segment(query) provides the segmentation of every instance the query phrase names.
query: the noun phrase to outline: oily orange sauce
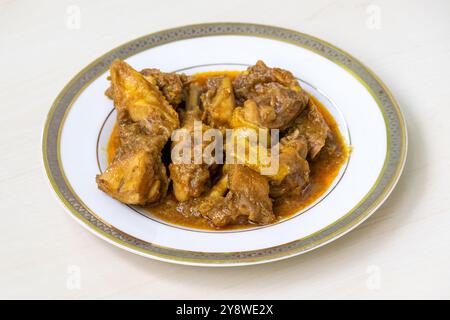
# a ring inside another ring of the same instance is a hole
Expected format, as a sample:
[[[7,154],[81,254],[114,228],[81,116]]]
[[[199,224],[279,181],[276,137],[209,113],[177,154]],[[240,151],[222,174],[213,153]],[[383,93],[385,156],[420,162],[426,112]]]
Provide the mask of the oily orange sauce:
[[[301,196],[293,197],[283,197],[274,202],[274,211],[280,221],[281,220],[288,218],[310,205],[323,195],[333,182],[339,173],[340,169],[348,160],[349,150],[340,132],[337,124],[332,115],[320,101],[310,94],[312,100],[319,110],[330,128],[331,132],[324,147],[314,161],[309,161],[310,167],[310,181],[308,185],[304,190]],[[177,210],[178,202],[170,192],[167,197],[158,204],[145,208],[150,215],[172,224],[191,228],[211,230],[217,229],[209,223],[206,219],[197,217],[186,217]],[[111,134],[107,147],[108,162],[111,163],[119,145],[118,126],[115,125]],[[213,71],[192,75],[200,83],[204,83],[209,77],[222,75],[226,75],[233,79],[241,72],[239,71]],[[248,225],[232,225],[220,229],[222,230],[243,229],[255,226],[248,223]]]

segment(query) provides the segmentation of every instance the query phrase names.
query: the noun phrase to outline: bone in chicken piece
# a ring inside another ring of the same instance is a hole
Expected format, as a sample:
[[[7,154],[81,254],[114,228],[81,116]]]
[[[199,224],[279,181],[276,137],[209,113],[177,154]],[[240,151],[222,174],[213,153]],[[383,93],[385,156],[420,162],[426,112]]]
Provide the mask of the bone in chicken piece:
[[[246,120],[255,124],[261,127],[278,129],[282,130],[287,129],[306,106],[309,99],[308,95],[301,87],[293,75],[289,71],[277,68],[268,68],[262,61],[258,61],[255,65],[250,67],[235,78],[233,84],[238,102],[247,111],[244,114]]]
[[[286,195],[300,195],[300,194],[309,181],[309,174],[310,172],[309,165],[306,159],[308,148],[306,139],[302,136],[298,130],[294,130],[280,140],[279,166],[285,170],[285,174],[282,179],[274,180],[273,178],[270,182],[270,196],[273,198],[279,198]]]
[[[173,162],[169,165],[170,175],[172,182],[174,195],[178,201],[182,202],[202,195],[210,186],[210,165],[206,163],[194,163],[194,122],[198,120],[200,124],[202,116],[202,111],[199,106],[199,97],[201,93],[201,89],[196,83],[191,83],[189,89],[186,105],[186,109],[182,115],[182,130],[186,130],[191,140],[191,157],[188,163],[181,163]],[[201,133],[210,128],[206,125],[201,124]],[[184,140],[181,141],[173,142],[172,147],[174,147],[179,143],[184,143]],[[202,144],[202,152],[204,148]]]
[[[272,202],[269,196],[269,186],[268,179],[258,173],[243,165],[230,165],[228,172],[228,185],[229,191],[226,198],[231,202],[237,213],[232,219],[236,221],[241,217],[245,217],[249,221],[254,223],[263,224],[272,223],[275,219],[272,209]]]
[[[293,130],[298,130],[300,135],[305,136],[308,146],[308,154],[311,159],[315,158],[324,146],[328,135],[330,130],[328,126],[323,117],[319,111],[316,105],[310,100],[306,109],[302,113],[295,121],[293,128]]]
[[[151,82],[157,85],[167,100],[173,107],[177,107],[181,103],[183,98],[184,90],[185,85],[189,82],[190,78],[183,74],[169,73],[163,72],[158,69],[151,68],[149,69],[143,69],[141,73],[147,81]]]
[[[235,101],[231,79],[227,76],[222,76],[218,77],[210,78],[206,82],[207,90],[201,97],[203,104],[204,110],[203,120],[209,125],[216,128],[229,127],[229,126],[235,105]]]
[[[168,180],[165,168],[161,161],[161,151],[174,130],[179,127],[178,115],[166,100],[156,85],[149,82],[140,74],[123,61],[116,60],[112,63],[110,71],[115,109],[116,107],[120,143],[115,158],[103,174],[97,175],[96,180],[99,188],[113,197],[124,203],[143,205],[154,203],[160,200],[167,193]]]
[[[121,202],[129,204],[145,204],[155,202],[159,200],[167,190],[168,184],[164,166],[162,165],[160,157],[154,156],[146,151],[142,150],[134,153],[129,153],[121,157],[112,163],[110,167],[102,174],[97,176],[97,181],[99,188]]]
[[[181,103],[183,99],[185,86],[189,83],[191,79],[187,76],[183,74],[171,73],[166,73],[159,70],[159,69],[152,68],[150,69],[144,69],[140,72],[144,77],[148,81],[157,86],[163,95],[169,103],[175,108]],[[112,84],[105,92],[106,96],[114,101],[114,90]]]
[[[269,197],[269,186],[267,178],[247,167],[243,165],[226,165],[222,177],[211,189],[207,194],[202,197],[196,198],[181,206],[182,211],[188,211],[188,214],[200,215],[210,220],[214,226],[219,227],[232,224],[253,223],[262,225],[272,223],[276,218],[273,212],[272,205],[272,201]]]

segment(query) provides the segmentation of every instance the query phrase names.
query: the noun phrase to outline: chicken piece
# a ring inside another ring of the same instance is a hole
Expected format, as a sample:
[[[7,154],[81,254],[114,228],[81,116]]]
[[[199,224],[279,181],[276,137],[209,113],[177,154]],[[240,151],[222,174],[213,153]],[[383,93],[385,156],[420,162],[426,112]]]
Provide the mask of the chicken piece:
[[[227,181],[228,177],[226,174],[222,174],[221,178],[208,190],[199,197],[193,197],[186,201],[179,202],[177,206],[177,211],[187,217],[191,216],[208,218],[209,213],[216,210],[216,208],[223,208],[224,203],[225,199],[225,195],[228,190],[227,185]]]
[[[234,129],[241,128],[250,128],[256,130],[260,128],[257,121],[253,122],[252,122],[246,119],[252,119],[256,117],[252,114],[245,114],[250,112],[257,111],[255,110],[250,110],[250,108],[236,107],[233,112],[232,115],[230,122],[230,127]]]
[[[113,161],[104,173],[97,175],[96,179],[99,189],[109,194],[123,203],[144,205],[154,203],[160,200],[167,193],[168,180],[165,168],[161,161],[161,151],[174,130],[179,126],[178,114],[168,103],[159,90],[157,86],[145,80],[143,76],[123,61],[116,60],[112,63],[110,71],[115,109],[116,107],[120,144]]]
[[[220,178],[207,193],[207,197],[211,198],[212,197],[223,197],[226,193],[228,190],[228,177],[227,170],[228,166],[224,165],[222,168],[222,175]]]
[[[241,107],[236,107],[233,111],[230,123],[230,127],[234,130],[228,138],[232,139],[226,143],[230,143],[233,147],[226,146],[227,150],[227,163],[232,163],[243,164],[262,174],[267,168],[271,166],[271,162],[261,157],[265,154],[268,159],[271,159],[271,150],[270,152],[271,138],[270,131],[266,128],[260,128],[257,124],[247,121],[245,117],[245,109]],[[279,180],[283,178],[282,176],[284,168],[276,173],[272,174],[272,178]],[[252,142],[250,138],[252,135],[256,135],[257,141]],[[263,137],[261,135],[263,134],[265,135],[266,142],[260,141]],[[259,149],[264,147],[264,150]]]
[[[204,112],[201,106],[201,101],[200,97],[204,90],[201,86],[194,82],[189,84],[187,92],[185,110],[179,110],[182,124],[183,127],[188,127],[193,126],[195,121],[200,121],[203,117]]]
[[[272,202],[269,196],[269,184],[267,178],[263,176],[243,165],[230,165],[228,172],[228,185],[229,191],[226,197],[229,202],[231,202],[235,212],[235,216],[231,216],[231,221],[235,221],[244,216],[250,222],[261,224],[267,224],[272,223],[275,219],[272,209]]]
[[[310,171],[308,162],[306,160],[308,149],[306,140],[297,129],[281,139],[280,143],[279,166],[287,171],[282,179],[272,179],[270,182],[270,196],[273,198],[279,198],[287,194],[294,195],[299,195],[309,181],[309,175]]]
[[[183,202],[201,195],[210,187],[210,166],[206,163],[194,163],[194,135],[195,129],[194,125],[195,121],[200,121],[202,114],[199,105],[199,98],[201,91],[200,87],[196,84],[192,83],[189,88],[189,92],[186,105],[186,109],[182,116],[182,129],[187,131],[191,140],[191,158],[189,159],[190,163],[181,163],[173,162],[169,165],[170,175],[173,185],[173,189],[174,195],[178,201]],[[202,133],[210,127],[202,124],[201,129]],[[172,147],[174,147],[179,143],[184,143],[184,139],[180,141],[173,142]],[[202,145],[202,150],[204,149],[204,145]]]
[[[259,84],[270,83],[278,83],[285,87],[289,88],[296,91],[301,91],[301,88],[291,72],[278,68],[269,68],[263,61],[259,60],[254,66],[250,66],[247,70],[238,75],[234,80],[233,84],[235,91],[236,97],[241,104],[252,95],[255,86]]]
[[[168,181],[165,168],[159,155],[150,153],[144,150],[133,153],[128,153],[112,163],[104,173],[97,176],[96,180],[99,188],[121,202],[136,205],[143,205],[158,201],[166,194],[168,186]]]
[[[285,87],[277,83],[267,83],[255,85],[254,92],[249,96],[252,97],[244,102],[244,109],[249,110],[244,113],[246,118],[249,122],[257,123],[262,127],[271,128],[275,128],[283,130],[290,126],[295,118],[298,116],[305,106],[307,101],[307,96],[303,94]]]
[[[262,61],[258,61],[255,65],[250,67],[245,71],[236,77],[233,83],[238,103],[244,105],[244,119],[261,127],[270,128],[276,128],[282,130],[287,129],[307,105],[309,97],[302,89],[292,74],[288,71],[277,68],[268,68]]]
[[[168,102],[175,108],[182,102],[184,94],[184,89],[186,85],[190,82],[190,78],[184,74],[168,73],[162,72],[158,69],[151,68],[153,69],[143,69],[141,72],[145,79],[158,87]],[[111,86],[105,91],[105,95],[110,99],[114,100],[114,90],[111,83]]]
[[[226,171],[221,178],[205,196],[193,199],[185,203],[180,205],[180,211],[189,215],[202,216],[210,220],[213,225],[217,227],[223,227],[227,225],[234,224],[254,223],[262,225],[272,223],[276,218],[272,209],[272,201],[269,197],[269,187],[268,180],[263,176],[243,165],[228,165]]]
[[[314,103],[310,100],[307,107],[295,121],[293,126],[285,137],[280,141],[279,148],[279,157],[278,170],[276,173],[267,175],[270,181],[270,196],[273,198],[279,198],[285,195],[299,195],[308,183],[310,170],[306,158],[314,159],[325,144],[329,132],[329,128]],[[256,130],[258,121],[254,121],[254,115],[259,116],[257,104],[251,100],[247,100],[244,104],[244,108],[236,108],[232,117],[231,126],[244,128],[245,127]],[[256,163],[252,163],[248,161],[248,154],[260,152],[254,148],[262,148],[261,144],[256,146],[246,145],[246,152],[243,154],[236,153],[231,155],[242,163],[256,171],[262,173],[266,166],[262,165],[260,161]],[[267,150],[268,157],[271,158],[270,155],[271,150]]]
[[[243,126],[233,132],[232,138],[237,146],[233,149],[227,155],[237,163],[243,164],[265,176],[270,180],[270,196],[276,198],[288,193],[299,193],[308,182],[309,178],[309,166],[306,158],[308,151],[308,146],[306,138],[302,135],[298,129],[293,130],[279,142],[278,159],[270,145],[260,144],[252,144],[245,140],[246,134],[242,134],[243,138],[239,138],[240,130],[255,130],[260,129],[251,125],[247,128],[247,124],[238,113],[242,112],[243,108],[236,108],[233,117],[232,126],[239,125]],[[264,161],[261,157],[261,152],[266,155],[268,161]],[[274,161],[278,161],[277,165]],[[245,149],[245,152],[240,151]]]
[[[285,164],[278,161],[277,155],[272,152],[271,146],[276,145],[279,141],[272,141],[271,137],[270,130],[266,128],[262,128],[257,125],[246,120],[244,114],[246,112],[245,108],[239,107],[234,109],[230,126],[234,129],[230,137],[233,147],[227,148],[227,163],[234,163],[243,164],[263,175],[267,176],[270,180],[281,181],[287,174],[289,170]],[[258,141],[253,144],[250,138],[252,134],[256,135]],[[279,163],[272,163],[276,161]],[[259,140],[265,138],[265,140]],[[227,141],[227,144],[231,142]]]
[[[310,100],[307,107],[304,111],[295,121],[294,130],[298,130],[299,134],[304,136],[306,138],[308,145],[308,153],[310,158],[313,159],[316,157],[325,144],[328,135],[330,130],[326,122],[315,104]]]
[[[217,183],[207,192],[202,197],[193,198],[188,201],[179,203],[177,210],[186,216],[190,216],[203,217],[211,221],[214,226],[220,227],[229,224],[228,216],[232,215],[232,209],[226,201],[225,195],[228,190],[227,181],[228,183],[228,175],[224,173]]]
[[[180,163],[172,163],[169,165],[170,175],[173,185],[173,193],[178,201],[183,202],[193,198],[201,196],[207,190],[210,185],[210,173],[207,164],[196,164],[190,163],[186,164]]]
[[[151,82],[157,85],[169,103],[175,108],[182,102],[184,93],[184,86],[191,80],[186,75],[182,74],[170,73],[166,73],[162,72],[158,69],[150,68],[152,69],[143,69],[141,73],[147,81]]]
[[[217,128],[224,127],[228,127],[235,107],[235,101],[231,79],[226,76],[210,78],[206,82],[207,91],[201,96],[205,112],[202,120],[204,120],[209,125]]]
[[[127,121],[138,124],[136,126],[149,137],[146,148],[156,150],[160,152],[170,137],[173,131],[179,127],[179,121],[178,114],[163,96],[157,86],[145,80],[143,76],[124,62],[116,59],[112,64],[110,72],[114,93],[114,104],[118,114],[119,130],[127,130],[127,126],[123,127],[121,124]]]

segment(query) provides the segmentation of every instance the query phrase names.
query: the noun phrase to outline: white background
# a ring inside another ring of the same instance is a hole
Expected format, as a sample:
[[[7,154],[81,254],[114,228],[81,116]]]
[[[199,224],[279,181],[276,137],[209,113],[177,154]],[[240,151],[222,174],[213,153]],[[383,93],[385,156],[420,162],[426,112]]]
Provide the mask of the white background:
[[[243,1],[239,0],[217,1],[16,1],[0,0],[0,214],[0,298],[289,298],[450,298],[450,195],[448,167],[450,162],[449,88],[450,56],[450,3],[446,1]],[[202,268],[172,265],[143,258],[116,248],[93,236],[71,219],[60,207],[48,187],[41,163],[41,130],[47,112],[56,95],[77,72],[103,53],[131,39],[156,31],[181,25],[216,21],[254,22],[284,27],[311,34],[332,43],[356,56],[377,73],[390,88],[402,107],[408,124],[410,144],[408,159],[404,174],[392,196],[374,216],[348,235],[320,249],[292,259],[265,265],[224,269]],[[77,7],[81,13],[79,30],[69,17]]]

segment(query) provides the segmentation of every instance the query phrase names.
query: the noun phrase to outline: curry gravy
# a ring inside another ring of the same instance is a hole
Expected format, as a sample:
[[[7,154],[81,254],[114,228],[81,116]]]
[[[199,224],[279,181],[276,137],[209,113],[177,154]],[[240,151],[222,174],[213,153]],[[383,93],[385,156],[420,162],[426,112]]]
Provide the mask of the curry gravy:
[[[310,94],[310,97],[324,118],[330,129],[330,133],[328,137],[325,145],[314,160],[309,160],[310,170],[310,179],[309,183],[300,196],[292,197],[281,197],[274,202],[273,209],[276,216],[281,220],[288,218],[310,205],[323,195],[337,176],[341,168],[348,160],[349,150],[340,132],[337,124],[330,112],[315,97]],[[144,208],[151,215],[168,223],[180,226],[191,228],[211,230],[218,230],[212,225],[206,219],[198,217],[187,217],[180,213],[177,209],[178,202],[170,191],[168,195],[161,203]],[[206,79],[213,76],[226,75],[233,79],[241,72],[239,71],[213,71],[209,72],[199,73],[192,76],[200,83],[204,83]],[[118,132],[117,124],[113,130],[107,146],[108,163],[111,163],[114,157],[115,152],[119,145]],[[253,228],[255,225],[247,224],[245,225],[231,225],[219,229],[221,230],[227,230]]]

